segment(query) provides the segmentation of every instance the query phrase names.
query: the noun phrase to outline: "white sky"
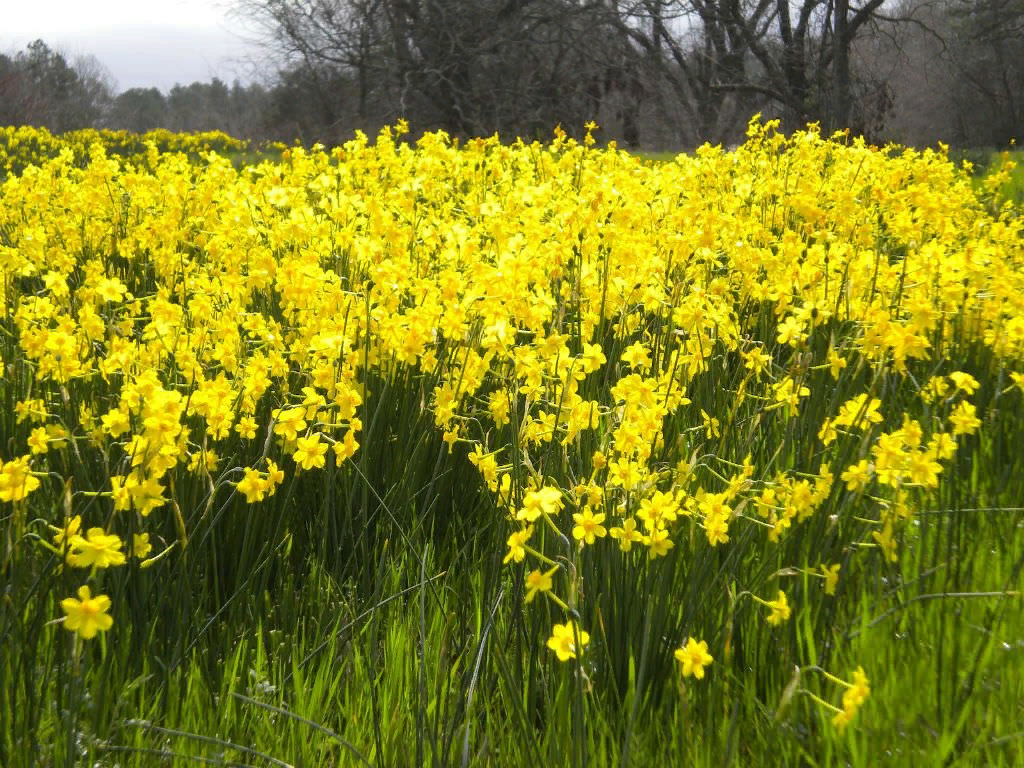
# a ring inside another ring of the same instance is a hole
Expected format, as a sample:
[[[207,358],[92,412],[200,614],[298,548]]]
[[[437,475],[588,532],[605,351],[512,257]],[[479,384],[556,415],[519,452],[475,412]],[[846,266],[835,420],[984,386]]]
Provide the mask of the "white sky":
[[[246,31],[226,10],[230,3],[223,0],[27,0],[0,0],[0,50],[11,54],[38,38],[72,58],[80,54],[92,54],[111,71],[119,91],[134,87],[157,87],[165,91],[176,83],[187,84],[197,80],[206,82],[216,75],[229,84],[236,78],[246,82],[252,79],[246,60],[254,55],[253,48],[245,42]]]

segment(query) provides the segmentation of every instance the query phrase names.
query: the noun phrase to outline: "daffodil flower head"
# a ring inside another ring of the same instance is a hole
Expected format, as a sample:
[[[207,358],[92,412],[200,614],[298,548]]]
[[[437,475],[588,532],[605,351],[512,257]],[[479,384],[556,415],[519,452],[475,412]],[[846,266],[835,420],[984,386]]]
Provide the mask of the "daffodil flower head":
[[[62,600],[61,606],[66,616],[64,624],[65,628],[76,633],[84,639],[92,639],[98,632],[109,630],[114,622],[107,612],[112,604],[109,597],[105,595],[92,596],[90,589],[86,584],[78,588],[78,599],[70,598]]]
[[[770,609],[770,613],[767,619],[769,624],[776,626],[784,622],[790,618],[791,611],[786,594],[779,589],[778,596],[775,600],[765,603]]]
[[[708,647],[706,641],[697,641],[690,636],[685,647],[677,649],[674,654],[676,659],[682,664],[682,673],[684,677],[694,676],[698,680],[703,679],[705,675],[705,668],[712,663],[713,658],[708,652]]]
[[[547,643],[547,647],[555,652],[559,661],[565,661],[577,657],[577,653],[591,641],[588,633],[580,629],[575,623],[570,622],[565,624],[556,624],[553,628],[552,634]],[[576,646],[578,638],[579,650]]]

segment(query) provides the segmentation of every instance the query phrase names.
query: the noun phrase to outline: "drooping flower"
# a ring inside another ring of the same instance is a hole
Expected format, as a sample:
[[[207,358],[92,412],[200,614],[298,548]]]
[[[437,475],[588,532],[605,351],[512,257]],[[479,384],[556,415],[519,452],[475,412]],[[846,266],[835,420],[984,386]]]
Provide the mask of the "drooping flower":
[[[767,618],[769,624],[776,626],[784,622],[790,618],[791,611],[786,594],[781,590],[779,590],[777,600],[769,601],[765,604],[769,607],[771,612]]]

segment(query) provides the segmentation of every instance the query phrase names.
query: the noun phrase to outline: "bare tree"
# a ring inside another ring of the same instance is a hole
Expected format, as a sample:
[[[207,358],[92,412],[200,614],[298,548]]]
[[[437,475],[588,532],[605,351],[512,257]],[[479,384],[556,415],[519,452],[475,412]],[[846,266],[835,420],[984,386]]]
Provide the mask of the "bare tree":
[[[919,63],[929,77],[951,67],[958,73],[948,89],[965,108],[951,111],[964,117],[963,137],[979,135],[967,118],[982,114],[995,140],[1003,141],[1022,118],[1021,34],[1024,0],[917,0],[894,9],[883,0],[235,0],[240,13],[260,23],[267,48],[279,56],[282,74],[274,98],[282,113],[303,104],[302,132],[330,142],[359,127],[367,131],[408,116],[418,129],[442,128],[455,136],[487,134],[548,135],[555,122],[576,131],[589,119],[599,119],[608,129],[605,135],[635,146],[657,136],[676,146],[739,140],[748,117],[755,111],[781,117],[788,131],[816,121],[827,131],[847,128],[875,139],[884,135],[899,105],[915,94],[895,61],[906,60],[901,45],[939,58]],[[925,40],[919,7],[945,5],[948,37]],[[949,9],[968,8],[958,16]]]
[[[627,142],[638,142],[637,104],[644,96],[644,83],[637,76],[638,50],[611,21],[607,0],[295,0],[238,0],[238,11],[255,20],[264,31],[266,44],[282,58],[285,72],[301,72],[311,87],[344,77],[354,83],[355,100],[324,107],[338,125],[361,127],[406,116],[422,127],[441,127],[456,136],[503,133],[548,135],[558,121],[568,130],[582,130],[583,122],[609,110],[617,118]],[[329,102],[339,89],[322,87],[322,101]]]
[[[706,141],[719,142],[735,140],[750,112],[765,101],[763,96],[751,96],[749,88],[741,98],[739,84],[748,82],[748,68],[751,62],[751,49],[742,20],[756,27],[765,9],[755,6],[741,12],[728,9],[724,0],[636,0],[630,3],[612,3],[606,8],[611,21],[637,51],[642,75],[657,98],[664,116],[677,111],[681,117],[675,126],[679,144],[694,145]]]
[[[854,75],[851,69],[851,57],[854,41],[867,27],[882,7],[884,0],[870,0],[855,6],[848,0],[803,0],[794,4],[787,0],[761,0],[745,11],[742,5],[720,6],[725,17],[739,26],[761,71],[744,82],[720,84],[723,89],[751,90],[767,96],[783,107],[783,114],[791,128],[812,121],[820,122],[828,130],[850,127],[852,121]]]
[[[958,113],[961,119],[961,139],[963,143],[1005,147],[1012,139],[1019,139],[1024,125],[1024,0],[950,0],[949,11],[954,33],[948,51],[961,80],[955,90],[959,106]]]
[[[882,7],[884,0],[855,3],[845,0],[635,0],[621,26],[659,66],[683,103],[687,104],[700,134],[713,139],[736,124],[742,113],[766,106],[779,112],[790,130],[815,120],[831,130],[858,124],[858,84],[852,61],[855,40],[869,28]]]
[[[871,58],[871,67],[883,70],[893,104],[884,126],[884,136],[889,139],[923,146],[941,141],[956,147],[1006,146],[1011,139],[1020,137],[1024,105],[1024,2],[1005,0],[907,0],[879,17],[875,36],[864,40],[863,58]]]
[[[95,55],[84,54],[75,57],[72,66],[78,80],[75,98],[78,103],[77,110],[79,114],[90,117],[90,123],[95,126],[101,126],[107,123],[118,89],[118,84],[112,73]]]
[[[97,125],[101,122],[113,99],[114,84],[109,72],[93,57],[80,57],[72,66],[64,54],[51,48],[41,40],[37,40],[12,56],[0,56],[0,119],[9,124],[25,124],[47,127],[55,133]]]

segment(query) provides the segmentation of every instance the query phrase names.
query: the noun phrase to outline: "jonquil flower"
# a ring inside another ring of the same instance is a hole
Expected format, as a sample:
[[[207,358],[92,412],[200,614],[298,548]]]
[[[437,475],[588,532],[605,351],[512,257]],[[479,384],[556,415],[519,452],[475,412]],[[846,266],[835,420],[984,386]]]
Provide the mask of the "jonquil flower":
[[[538,569],[531,571],[526,577],[526,582],[527,592],[525,598],[525,603],[530,603],[538,593],[545,593],[551,591],[553,584],[552,577],[558,568],[557,566],[547,571],[543,572]]]
[[[53,539],[55,546],[62,549],[66,543],[70,547],[72,539],[80,533],[81,527],[81,515],[75,515],[74,517],[65,520],[64,528],[50,527],[54,534]]]
[[[693,676],[698,679],[703,679],[705,675],[704,668],[712,663],[713,658],[708,652],[707,643],[703,641],[697,641],[691,637],[684,648],[680,648],[675,651],[675,658],[682,663],[682,673],[684,677]]]
[[[44,454],[48,451],[48,435],[47,431],[43,426],[32,430],[27,442],[30,449],[31,454],[35,455]]]
[[[965,402],[961,402],[954,410],[949,419],[950,422],[953,426],[952,436],[965,435],[970,435],[977,431],[981,425],[981,421],[976,414],[976,408],[973,404]]]
[[[509,561],[522,562],[525,556],[525,545],[532,534],[533,530],[533,526],[528,526],[525,528],[512,534],[508,538],[507,543],[509,550],[503,561],[506,565]]]
[[[239,492],[245,495],[247,503],[254,503],[263,500],[266,492],[266,480],[258,470],[246,467],[244,471],[243,479],[236,484],[236,487]]]
[[[574,538],[588,544],[593,544],[596,538],[604,537],[607,533],[606,529],[602,524],[606,517],[605,513],[594,514],[591,508],[588,506],[584,508],[582,513],[577,513],[573,514],[573,519],[577,524],[573,529],[572,533]]]
[[[821,565],[822,574],[825,580],[824,590],[827,595],[835,595],[839,578],[840,564],[828,565]]]
[[[772,610],[767,619],[768,623],[772,625],[778,625],[784,622],[790,618],[791,611],[786,594],[781,590],[779,590],[777,600],[767,602],[764,604]]]
[[[578,641],[580,645],[580,650],[589,643],[590,637],[588,633],[580,629],[570,622],[565,624],[556,624],[553,628],[553,633],[547,642],[547,646],[556,653],[559,661],[566,661],[572,658],[576,658],[577,652],[576,642],[578,634]]]
[[[67,629],[75,632],[84,639],[91,639],[100,631],[106,631],[110,629],[113,623],[112,617],[107,614],[111,604],[109,597],[105,595],[92,596],[89,586],[83,585],[78,590],[79,599],[69,598],[62,600],[61,606],[67,617],[64,624]]]
[[[67,556],[67,563],[75,567],[92,567],[103,568],[125,564],[125,554],[121,551],[122,541],[117,535],[105,534],[102,528],[94,527],[88,530],[85,537],[78,535],[72,536],[70,540],[71,551]]]
[[[30,473],[28,457],[22,457],[6,463],[0,461],[0,501],[21,501],[29,494],[40,487],[40,481]]]
[[[622,353],[621,360],[626,363],[633,369],[645,369],[651,366],[650,352],[641,342],[635,342]]]
[[[523,502],[524,506],[517,513],[516,517],[520,520],[525,520],[529,523],[535,522],[542,515],[555,516],[563,507],[562,495],[560,489],[549,487],[545,487],[535,491],[530,491],[525,494]]]
[[[324,456],[328,449],[328,445],[320,442],[320,434],[314,434],[309,437],[298,437],[296,443],[297,447],[293,454],[293,458],[297,465],[306,471],[315,468],[322,468],[326,465]]]
[[[133,534],[132,556],[141,559],[146,557],[152,549],[148,533]]]
[[[612,538],[619,540],[619,546],[621,551],[626,552],[630,552],[633,542],[643,542],[644,536],[636,527],[636,521],[631,517],[624,521],[622,527],[614,527],[609,531]]]
[[[832,721],[835,726],[841,733],[856,714],[860,707],[870,694],[870,688],[868,679],[862,667],[858,667],[854,672],[854,683],[843,683],[848,687],[842,698],[843,708],[837,711]]]

